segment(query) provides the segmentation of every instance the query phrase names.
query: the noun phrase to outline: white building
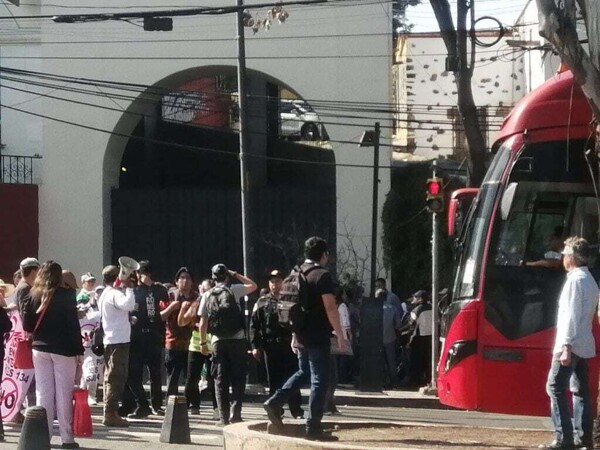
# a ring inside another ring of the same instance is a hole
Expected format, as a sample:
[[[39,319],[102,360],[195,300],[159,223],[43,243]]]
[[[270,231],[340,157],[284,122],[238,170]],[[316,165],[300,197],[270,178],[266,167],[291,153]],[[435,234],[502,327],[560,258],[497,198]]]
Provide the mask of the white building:
[[[457,88],[454,75],[446,69],[447,51],[439,32],[431,33],[401,34],[397,39],[394,66],[394,79],[397,95],[395,99],[397,110],[401,112],[394,119],[394,146],[398,151],[397,158],[408,160],[451,158],[462,161],[466,154],[466,142],[457,107]],[[507,40],[513,38],[510,33],[502,37],[498,32],[479,32],[478,39],[485,44],[495,44],[488,48],[477,48],[472,84],[474,101],[479,110],[481,127],[484,131],[488,145],[492,144],[503,119],[515,103],[526,94],[527,84],[523,58],[515,55],[514,49],[507,45]]]
[[[48,2],[32,0],[21,6],[5,6],[5,16],[13,15],[15,20],[2,22],[0,57],[2,71],[2,141],[5,153],[20,155],[40,154],[44,158],[35,170],[39,187],[39,259],[54,259],[78,274],[89,270],[99,274],[101,267],[115,259],[111,194],[119,188],[123,155],[141,122],[156,113],[161,98],[152,89],[174,89],[200,78],[234,73],[237,59],[235,14],[175,17],[171,32],[146,32],[139,21],[90,21],[75,23],[55,23],[47,16],[164,10],[164,2],[147,0],[142,8],[132,8],[140,2],[105,0],[86,7],[79,1]],[[354,2],[331,4],[284,6],[290,15],[283,25],[273,24],[269,32],[246,30],[246,57],[250,78],[248,94],[265,99],[267,83],[274,83],[310,101],[326,125],[336,163],[335,178],[337,234],[349,235],[356,248],[365,255],[371,235],[372,149],[359,148],[357,142],[363,130],[379,120],[383,128],[380,166],[390,165],[390,115],[361,108],[360,114],[340,113],[342,102],[388,104],[390,96],[391,5]],[[249,136],[252,148],[265,161],[265,136]],[[160,246],[165,237],[148,223],[148,247]],[[380,172],[380,209],[389,188],[389,170]],[[112,82],[139,84],[139,89],[118,90]],[[266,18],[266,10],[251,10],[255,20]],[[177,6],[199,7],[196,1],[183,0]],[[254,101],[261,113],[268,108],[267,101]],[[265,129],[264,121],[250,118],[250,122]],[[210,6],[229,6],[233,4],[216,1]],[[194,264],[181,255],[181,264]],[[22,17],[40,15],[44,18],[34,20]],[[252,169],[265,170],[258,162]],[[20,72],[10,74],[5,69],[16,69]],[[82,85],[76,81],[95,80]],[[30,77],[23,70],[34,72]],[[104,86],[99,80],[111,82]]]

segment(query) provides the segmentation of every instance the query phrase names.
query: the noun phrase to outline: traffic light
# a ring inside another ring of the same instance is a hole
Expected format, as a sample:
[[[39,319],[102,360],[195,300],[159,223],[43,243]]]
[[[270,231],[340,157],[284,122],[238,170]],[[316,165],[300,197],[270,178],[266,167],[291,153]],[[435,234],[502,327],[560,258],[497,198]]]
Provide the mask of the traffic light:
[[[433,213],[441,213],[444,209],[444,203],[443,182],[442,178],[435,177],[427,180],[427,192],[426,205],[428,210]]]

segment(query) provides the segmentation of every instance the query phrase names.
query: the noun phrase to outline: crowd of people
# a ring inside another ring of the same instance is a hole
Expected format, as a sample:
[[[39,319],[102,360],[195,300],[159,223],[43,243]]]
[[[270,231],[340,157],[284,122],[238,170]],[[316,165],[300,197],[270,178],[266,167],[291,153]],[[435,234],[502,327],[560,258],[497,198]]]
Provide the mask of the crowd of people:
[[[287,276],[278,269],[268,274],[268,288],[260,293],[246,325],[243,298],[257,290],[257,284],[247,276],[228,269],[223,263],[212,266],[210,277],[197,284],[193,274],[186,266],[177,269],[172,285],[154,281],[151,262],[141,261],[137,270],[124,275],[122,268],[112,265],[104,267],[100,285],[92,273],[82,275],[80,292],[74,275],[54,261],[40,262],[32,256],[24,259],[14,277],[15,292],[8,292],[9,285],[0,280],[0,334],[9,333],[13,324],[7,313],[19,314],[26,337],[30,339],[34,376],[25,404],[42,406],[46,411],[50,436],[56,417],[63,448],[79,448],[73,436],[73,393],[76,386],[89,389],[90,402],[104,401],[103,424],[108,427],[129,427],[127,418],[142,419],[151,415],[164,416],[162,365],[166,370],[166,394],[179,395],[181,378],[185,379],[184,393],[190,414],[200,414],[202,377],[210,400],[209,413],[221,426],[241,421],[249,355],[266,366],[270,396],[263,406],[274,427],[281,427],[286,404],[293,418],[306,418],[306,438],[321,441],[337,440],[321,426],[324,413],[339,414],[334,402],[337,382],[355,378],[360,347],[360,315],[349,291],[336,287],[327,266],[329,253],[326,241],[313,236],[305,242],[305,260]],[[591,448],[592,421],[587,362],[595,353],[592,325],[598,305],[598,287],[586,266],[592,249],[584,238],[568,238],[561,252],[561,261],[568,275],[559,300],[557,333],[547,385],[556,437],[548,449]],[[431,372],[432,308],[427,291],[417,291],[409,301],[402,301],[387,288],[385,279],[377,279],[375,296],[382,302],[384,371],[388,388],[429,384]],[[90,354],[89,335],[82,336],[82,321],[97,321],[96,334],[101,332],[102,358]],[[95,386],[90,372],[104,375],[102,397]],[[310,384],[307,412],[303,409],[300,388]],[[574,395],[573,418],[571,422],[566,396],[568,388]],[[144,368],[150,377],[150,399],[144,388]],[[91,363],[82,371],[84,359]],[[0,441],[4,438],[0,420]]]
[[[166,372],[166,395],[180,395],[180,381],[190,414],[200,414],[201,384],[207,389],[210,417],[222,425],[241,421],[249,352],[266,370],[270,398],[265,407],[269,416],[281,419],[283,403],[287,404],[292,418],[307,417],[307,436],[314,439],[331,439],[321,431],[320,422],[324,413],[339,414],[335,402],[335,389],[338,383],[353,383],[358,375],[360,312],[352,291],[334,286],[333,276],[326,269],[329,254],[326,241],[315,236],[305,243],[305,260],[299,267],[307,284],[308,317],[305,329],[294,332],[280,323],[277,308],[286,274],[276,269],[268,274],[268,285],[254,305],[248,327],[245,322],[243,298],[257,290],[257,284],[246,276],[230,270],[223,263],[212,266],[211,277],[198,282],[187,267],[178,268],[172,284],[155,281],[150,261],[141,261],[138,270],[120,281],[120,267],[112,265],[104,267],[100,281],[90,272],[80,276],[80,287],[73,274],[52,260],[42,263],[31,257],[23,259],[14,278],[16,289],[4,300],[5,284],[0,281],[0,292],[5,308],[0,308],[0,333],[10,331],[11,322],[2,315],[11,310],[21,316],[24,329],[31,341],[35,377],[23,406],[39,405],[46,408],[50,433],[57,417],[63,448],[77,448],[72,429],[73,412],[72,398],[75,387],[88,389],[90,403],[104,402],[103,424],[108,427],[128,427],[128,418],[139,419],[164,415],[163,366]],[[377,281],[377,295],[384,296],[384,350],[389,386],[414,385],[427,382],[428,358],[416,357],[428,354],[427,338],[431,333],[425,322],[430,318],[426,292],[419,291],[409,306],[388,290],[384,278]],[[82,337],[83,322],[101,324],[103,352],[101,357],[91,354],[89,335]],[[300,386],[312,384],[307,414],[303,409]],[[144,374],[147,369],[150,391],[148,397],[144,388]],[[215,324],[215,312],[229,311]],[[97,389],[98,380],[103,378],[103,390]],[[403,342],[403,334],[409,333],[409,339]],[[23,421],[22,413],[14,420]]]

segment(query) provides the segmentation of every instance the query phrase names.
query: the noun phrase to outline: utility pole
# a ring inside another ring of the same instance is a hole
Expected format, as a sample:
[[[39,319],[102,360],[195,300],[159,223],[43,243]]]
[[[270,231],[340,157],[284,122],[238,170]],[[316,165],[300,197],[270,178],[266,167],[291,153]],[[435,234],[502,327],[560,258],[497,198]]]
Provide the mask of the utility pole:
[[[375,281],[377,277],[376,262],[377,264],[377,236],[378,214],[378,194],[379,182],[378,178],[379,166],[379,152],[380,130],[380,122],[375,122],[375,133],[373,146],[374,150],[373,184],[372,223],[371,257],[370,295],[374,298],[375,296]]]
[[[375,297],[375,282],[377,275],[376,265],[377,261],[377,236],[378,214],[378,194],[379,182],[378,178],[379,166],[379,155],[380,123],[376,121],[374,130],[368,130],[364,132],[359,145],[361,147],[374,147],[373,182],[372,225],[370,296],[361,304],[361,342],[360,375],[359,390],[366,392],[381,392],[383,387],[382,367],[383,361],[382,351],[383,347],[383,336],[381,331],[383,324],[383,299]]]
[[[431,366],[431,380],[430,391],[437,391],[436,387],[437,377],[437,362],[439,350],[439,344],[438,311],[439,307],[438,302],[438,287],[439,241],[439,225],[438,212],[432,211],[432,244],[431,248],[432,256],[432,282],[431,287],[432,309],[432,343]],[[437,160],[433,160],[433,179],[437,179]]]
[[[246,63],[245,46],[243,0],[236,0],[238,8],[237,15],[237,75],[239,122],[239,150],[240,172],[241,211],[242,227],[243,267],[245,276],[252,276],[250,268],[251,250],[250,240],[248,235],[249,227],[250,208],[248,194],[248,184],[246,164],[247,139],[246,98]]]

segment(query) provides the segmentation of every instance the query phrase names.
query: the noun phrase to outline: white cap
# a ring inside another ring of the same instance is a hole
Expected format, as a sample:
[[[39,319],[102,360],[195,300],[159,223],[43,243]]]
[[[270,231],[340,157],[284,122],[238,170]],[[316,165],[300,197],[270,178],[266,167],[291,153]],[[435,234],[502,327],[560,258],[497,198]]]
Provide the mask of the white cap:
[[[39,268],[41,265],[37,259],[33,257],[28,257],[24,259],[23,259],[20,264],[20,268],[22,269],[34,267],[35,268]]]

